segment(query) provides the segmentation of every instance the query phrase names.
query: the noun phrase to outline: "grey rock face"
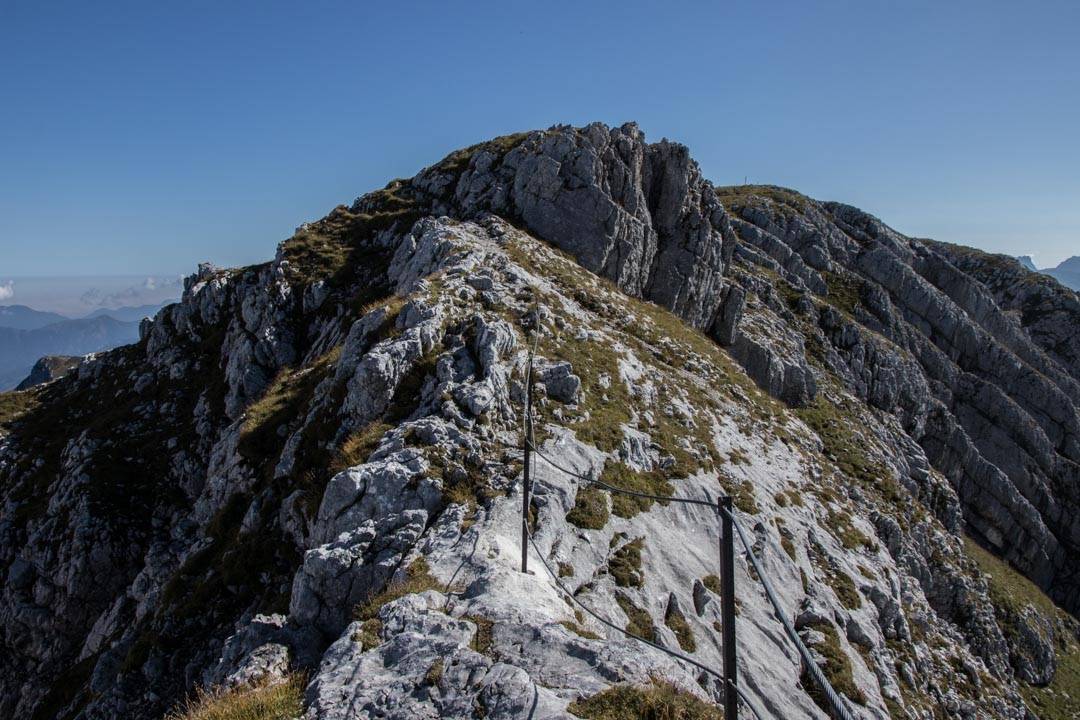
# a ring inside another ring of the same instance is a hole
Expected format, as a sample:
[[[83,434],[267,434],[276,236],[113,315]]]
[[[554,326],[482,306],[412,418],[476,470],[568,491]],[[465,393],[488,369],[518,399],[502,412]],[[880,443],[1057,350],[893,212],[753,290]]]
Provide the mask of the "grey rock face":
[[[1075,296],[1009,261],[1001,263],[975,251],[903,237],[874,218],[847,206],[813,201],[790,191],[767,188],[736,193],[720,190],[738,219],[732,222],[741,241],[732,277],[761,300],[748,305],[733,352],[758,382],[776,396],[796,403],[813,397],[813,386],[799,382],[804,375],[831,375],[872,406],[894,415],[922,449],[933,467],[947,477],[958,491],[968,531],[1007,557],[1073,612],[1080,600],[1071,560],[1080,548],[1075,520],[1080,495],[1073,491],[1077,474],[1076,440],[1080,425],[1077,353],[1071,350],[1080,315]],[[798,367],[804,357],[813,368]]]
[[[473,155],[466,170],[453,183],[438,165],[420,174],[415,182],[422,188],[439,195],[452,188],[444,203],[467,216],[491,212],[519,220],[533,233],[573,255],[585,268],[611,279],[625,292],[660,303],[699,328],[710,326],[720,305],[724,270],[732,249],[732,235],[724,210],[685,146],[665,141],[649,145],[635,124],[612,129],[597,123],[579,129],[564,127],[527,135],[514,148],[502,155],[484,148]]]

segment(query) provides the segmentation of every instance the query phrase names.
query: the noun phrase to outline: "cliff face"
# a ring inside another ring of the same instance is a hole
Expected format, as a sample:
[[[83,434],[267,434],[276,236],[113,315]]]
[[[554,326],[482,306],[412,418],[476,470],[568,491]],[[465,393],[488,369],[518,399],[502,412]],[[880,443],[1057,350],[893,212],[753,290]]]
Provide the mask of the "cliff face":
[[[1046,717],[1068,717],[1059,685],[1077,666],[1076,624],[1036,588],[1075,614],[1079,608],[1077,488],[1080,370],[1077,295],[998,257],[900,235],[859,210],[772,187],[713,188],[680,144],[647,144],[637,128],[594,125],[510,136],[474,146],[298,229],[269,264],[234,271],[204,266],[187,282],[182,300],[143,324],[139,343],[101,355],[41,388],[1,398],[0,504],[0,716],[157,718],[192,689],[307,673],[305,717],[559,717],[616,683],[665,678],[690,695],[716,700],[720,687],[683,665],[576,613],[543,568],[546,561],[581,603],[634,632],[719,666],[714,515],[699,508],[613,499],[536,459],[534,574],[518,573],[523,384],[528,348],[536,337],[541,450],[560,465],[627,487],[690,497],[731,493],[792,619],[858,717],[1024,717],[1025,707]],[[823,717],[744,557],[737,567],[741,678],[754,701],[778,718]]]

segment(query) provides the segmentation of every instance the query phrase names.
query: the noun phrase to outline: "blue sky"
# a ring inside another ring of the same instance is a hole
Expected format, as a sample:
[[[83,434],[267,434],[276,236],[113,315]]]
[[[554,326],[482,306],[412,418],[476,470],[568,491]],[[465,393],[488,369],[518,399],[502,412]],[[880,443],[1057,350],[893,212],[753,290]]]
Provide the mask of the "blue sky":
[[[684,141],[715,183],[770,182],[863,207],[903,232],[1035,257],[1044,266],[1080,251],[1080,3],[816,3],[454,2],[412,3],[40,3],[15,0],[0,5],[0,277],[185,273],[204,259],[231,266],[265,260],[296,226],[399,176],[408,176],[455,148],[503,133],[561,123],[637,121],[651,138]]]

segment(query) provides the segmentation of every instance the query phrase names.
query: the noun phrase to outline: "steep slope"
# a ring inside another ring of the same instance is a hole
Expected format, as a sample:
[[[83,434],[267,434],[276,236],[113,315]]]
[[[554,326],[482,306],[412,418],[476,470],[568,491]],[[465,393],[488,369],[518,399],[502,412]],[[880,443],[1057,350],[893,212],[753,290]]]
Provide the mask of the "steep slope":
[[[308,675],[305,717],[560,717],[588,713],[616,683],[673,682],[672,697],[717,700],[722,689],[706,675],[599,624],[563,597],[545,562],[581,603],[626,629],[719,666],[716,516],[700,507],[610,497],[555,466],[633,489],[690,497],[731,495],[789,615],[856,717],[1025,717],[1025,704],[1048,718],[1069,717],[1078,650],[1076,622],[997,557],[1001,555],[1075,612],[1076,396],[1076,299],[1049,285],[1024,295],[985,259],[957,248],[903,237],[856,210],[768,187],[712,188],[681,145],[646,142],[636,127],[589,126],[515,135],[474,146],[298,229],[271,263],[233,271],[204,266],[186,282],[183,299],[143,324],[138,343],[101,355],[41,389],[0,396],[0,561],[6,578],[0,600],[0,716],[156,718],[195,688]],[[752,701],[776,718],[825,716],[744,555],[737,572],[740,678]],[[524,382],[530,346],[535,342],[539,457],[534,463],[532,574],[519,573]]]

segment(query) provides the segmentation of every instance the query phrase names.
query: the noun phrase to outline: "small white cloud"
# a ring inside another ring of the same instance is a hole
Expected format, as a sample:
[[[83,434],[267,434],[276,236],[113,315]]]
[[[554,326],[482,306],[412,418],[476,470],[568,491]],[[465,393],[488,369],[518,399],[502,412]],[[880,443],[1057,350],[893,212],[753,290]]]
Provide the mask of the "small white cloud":
[[[13,281],[8,281],[5,283],[0,283],[0,301],[11,300],[14,296],[14,285]]]

